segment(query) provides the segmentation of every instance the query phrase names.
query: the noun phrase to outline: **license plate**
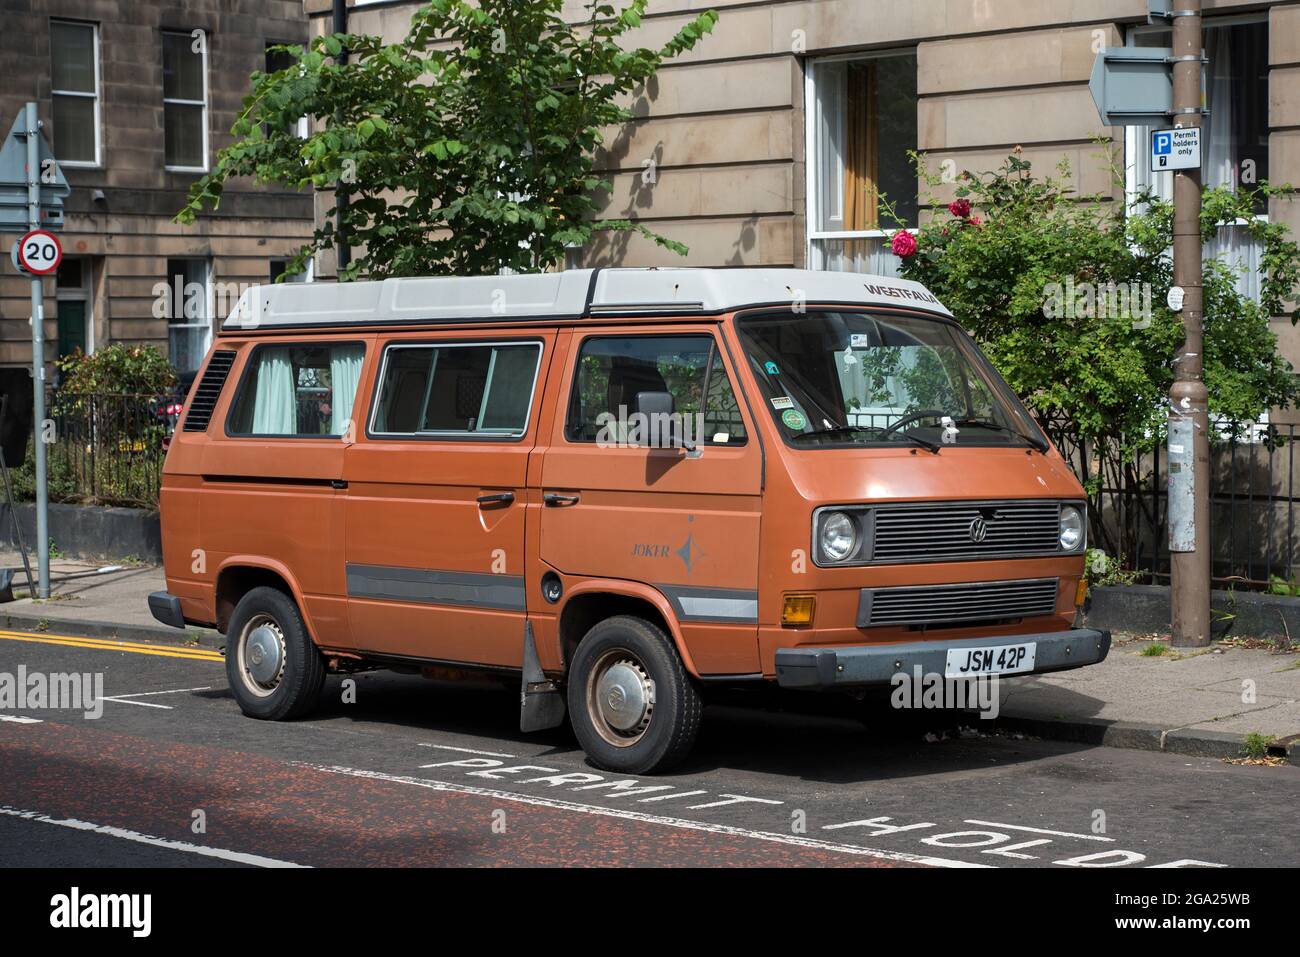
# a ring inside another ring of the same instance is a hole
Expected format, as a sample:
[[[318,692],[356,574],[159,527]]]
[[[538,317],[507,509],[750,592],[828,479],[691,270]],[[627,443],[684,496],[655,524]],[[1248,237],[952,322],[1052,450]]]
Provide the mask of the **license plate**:
[[[988,647],[948,649],[945,676],[949,678],[960,678],[1000,674],[1012,674],[1032,671],[1035,665],[1036,643],[1029,643]]]

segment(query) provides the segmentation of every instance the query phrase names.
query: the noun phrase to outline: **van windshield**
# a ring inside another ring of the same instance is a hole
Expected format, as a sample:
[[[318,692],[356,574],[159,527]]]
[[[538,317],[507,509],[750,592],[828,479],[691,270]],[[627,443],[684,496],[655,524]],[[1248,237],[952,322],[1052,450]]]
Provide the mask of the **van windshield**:
[[[937,451],[947,445],[1047,447],[1041,431],[964,332],[953,323],[917,316],[861,312],[811,311],[803,314],[787,312],[740,318],[737,326],[750,364],[779,430],[791,445],[810,448],[912,444]]]

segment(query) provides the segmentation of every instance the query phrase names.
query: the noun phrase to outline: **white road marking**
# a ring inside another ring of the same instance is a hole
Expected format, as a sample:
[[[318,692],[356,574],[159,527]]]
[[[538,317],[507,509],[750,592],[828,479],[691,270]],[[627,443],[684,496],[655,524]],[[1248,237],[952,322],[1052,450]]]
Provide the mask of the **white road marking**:
[[[0,715],[0,721],[23,724],[28,724],[43,723],[42,720],[24,716],[12,715]]]
[[[120,700],[126,698],[132,698],[163,695],[199,691],[211,690],[211,686],[202,686],[204,687],[189,688],[118,695],[110,700]]]
[[[54,818],[39,812],[20,809],[0,804],[0,814],[77,830],[105,835],[157,847],[266,868],[303,868],[307,866],[242,852],[233,851],[156,837],[117,827],[95,824],[70,818]]]
[[[158,709],[169,710],[175,710],[170,706],[162,705],[158,704],[131,700],[125,700],[120,697],[116,697],[104,696],[101,700]]]
[[[1077,833],[985,821],[968,819],[964,823],[1048,835],[1106,842],[1114,842],[1114,838],[1091,834]]]
[[[301,767],[321,772],[415,786],[432,790],[488,797],[558,810],[603,816],[807,848],[892,861],[948,868],[987,868],[993,865],[883,850],[805,837],[659,815],[623,808],[611,808],[493,789],[346,767],[300,763]]]
[[[504,753],[438,744],[426,743],[420,743],[419,746],[472,754],[483,756],[503,758],[514,758],[514,755]],[[421,767],[430,767],[431,765]]]

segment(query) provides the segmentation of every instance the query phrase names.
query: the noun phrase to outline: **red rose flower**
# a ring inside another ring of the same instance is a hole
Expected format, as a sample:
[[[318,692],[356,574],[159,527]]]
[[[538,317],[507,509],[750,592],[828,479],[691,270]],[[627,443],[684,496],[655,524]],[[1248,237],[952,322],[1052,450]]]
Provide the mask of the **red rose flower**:
[[[893,253],[901,258],[909,258],[917,253],[917,240],[909,231],[901,230],[894,234],[891,241],[891,248]]]
[[[955,217],[963,220],[970,216],[972,206],[969,200],[965,199],[958,199],[950,204],[948,208],[950,213]]]

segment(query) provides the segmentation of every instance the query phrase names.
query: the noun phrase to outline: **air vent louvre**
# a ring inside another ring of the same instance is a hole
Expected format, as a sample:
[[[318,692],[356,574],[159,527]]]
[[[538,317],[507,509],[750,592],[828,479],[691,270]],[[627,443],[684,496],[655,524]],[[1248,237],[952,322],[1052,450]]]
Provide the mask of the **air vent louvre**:
[[[183,432],[203,432],[207,430],[214,410],[237,353],[232,350],[216,350],[212,355],[202,377],[197,385],[184,421]]]

